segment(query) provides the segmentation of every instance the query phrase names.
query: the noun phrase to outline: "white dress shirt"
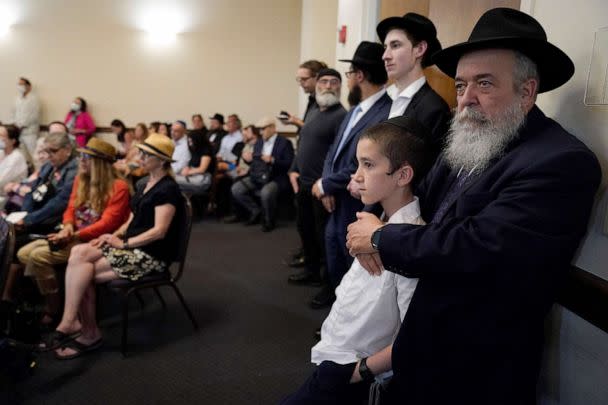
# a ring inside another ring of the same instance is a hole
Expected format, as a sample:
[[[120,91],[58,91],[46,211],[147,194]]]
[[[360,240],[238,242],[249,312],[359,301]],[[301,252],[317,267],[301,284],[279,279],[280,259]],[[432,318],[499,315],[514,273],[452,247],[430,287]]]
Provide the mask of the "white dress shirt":
[[[232,150],[236,143],[244,141],[240,130],[230,133],[226,134],[222,139],[218,153],[218,156],[222,158],[225,162],[236,162],[237,156],[232,153]]]
[[[278,135],[276,133],[272,136],[268,139],[269,140],[264,141],[262,149],[262,155],[271,155],[273,150],[276,139]]]
[[[31,91],[27,95],[23,96],[20,95],[16,97],[14,105],[13,116],[13,123],[22,129],[21,134],[32,135],[38,135],[39,131],[40,117],[40,103],[36,94]]]
[[[15,149],[9,155],[5,156],[3,150],[0,156],[0,195],[5,195],[4,191],[4,187],[7,183],[14,182],[19,182],[27,177],[28,169],[27,163],[25,157],[19,149]]]
[[[188,146],[187,138],[185,135],[177,141],[174,140],[175,146],[172,158],[175,162],[170,163],[175,175],[179,175],[182,169],[188,166],[191,156]]]
[[[408,86],[399,94],[397,87],[393,84],[387,89],[387,93],[393,101],[389,114],[389,119],[398,116],[402,116],[414,95],[419,91],[426,82],[425,75],[413,82]]]
[[[398,332],[416,287],[418,279],[403,277],[383,269],[380,276],[371,276],[360,264],[356,258],[336,290],[336,299],[328,316],[321,327],[321,340],[311,349],[311,362],[318,364],[324,361],[330,361],[340,364],[354,363],[361,358],[371,356],[393,343]],[[421,219],[418,199],[415,200],[403,207],[390,217],[387,223],[405,223],[421,225],[425,223]]]

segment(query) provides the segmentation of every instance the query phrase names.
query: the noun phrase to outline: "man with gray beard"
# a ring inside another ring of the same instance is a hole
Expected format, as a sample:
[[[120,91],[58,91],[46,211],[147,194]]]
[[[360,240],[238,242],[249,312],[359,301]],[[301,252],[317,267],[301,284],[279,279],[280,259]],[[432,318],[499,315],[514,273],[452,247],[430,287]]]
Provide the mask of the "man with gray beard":
[[[388,386],[388,403],[427,404],[536,404],[536,387],[542,350],[544,318],[554,301],[586,228],[601,173],[597,158],[586,146],[540,110],[535,104],[537,94],[555,89],[568,81],[574,72],[574,65],[566,54],[548,41],[544,29],[533,17],[514,9],[498,8],[488,11],[480,18],[467,41],[435,54],[434,59],[440,69],[455,79],[458,105],[444,153],[416,190],[427,226],[382,224],[372,213],[358,213],[358,221],[348,227],[347,246],[369,272],[375,274],[383,269],[403,276],[420,278],[393,347],[391,360],[374,355],[361,360],[350,381],[356,382],[392,368],[394,375]]]
[[[312,186],[322,175],[325,157],[347,112],[340,102],[341,74],[333,69],[322,69],[317,76],[315,95],[319,110],[313,117],[305,122],[300,131],[300,140],[299,147],[289,174],[290,181],[296,197],[298,212],[297,221],[306,259],[305,268],[300,272],[289,276],[288,281],[295,284],[308,284],[321,285],[321,268],[325,261],[325,227],[329,213],[325,209],[320,201],[312,195]]]

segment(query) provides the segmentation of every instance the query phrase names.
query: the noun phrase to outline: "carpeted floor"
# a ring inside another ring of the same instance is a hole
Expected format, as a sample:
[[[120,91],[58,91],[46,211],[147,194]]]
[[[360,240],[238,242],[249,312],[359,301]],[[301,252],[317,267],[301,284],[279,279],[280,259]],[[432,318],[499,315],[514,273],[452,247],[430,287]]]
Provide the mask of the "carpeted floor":
[[[26,404],[275,404],[285,395],[297,388],[312,370],[309,360],[310,348],[315,342],[313,332],[321,323],[329,310],[317,311],[308,308],[308,302],[318,288],[287,285],[286,279],[291,272],[282,262],[290,250],[299,245],[294,223],[284,224],[271,233],[262,233],[258,227],[245,227],[240,224],[224,225],[212,219],[194,224],[185,276],[178,284],[202,327],[196,334],[170,289],[161,290],[169,306],[165,312],[152,294],[144,294],[146,305],[143,311],[133,299],[130,333],[131,355],[124,359],[120,353],[120,319],[114,310],[101,323],[106,343],[99,351],[74,360],[58,362],[51,354],[40,355],[34,376],[16,388]],[[104,296],[104,307],[116,308],[113,296]]]

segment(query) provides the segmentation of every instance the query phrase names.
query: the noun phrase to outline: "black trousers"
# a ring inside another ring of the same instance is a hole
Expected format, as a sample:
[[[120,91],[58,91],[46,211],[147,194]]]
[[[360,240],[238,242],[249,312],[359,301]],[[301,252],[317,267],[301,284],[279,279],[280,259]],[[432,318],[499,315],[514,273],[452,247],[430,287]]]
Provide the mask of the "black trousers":
[[[370,384],[362,382],[354,384],[350,384],[350,379],[357,364],[354,363],[342,365],[329,361],[324,361],[317,367],[313,373],[307,380],[298,390],[281,401],[281,405],[308,405],[312,404],[319,405],[360,405],[366,403],[369,393],[369,388]]]
[[[296,200],[298,212],[297,219],[297,225],[302,240],[307,270],[321,277],[320,271],[321,267],[325,262],[325,228],[329,214],[325,209],[320,201],[312,195],[311,189],[301,187],[299,191],[296,195]]]

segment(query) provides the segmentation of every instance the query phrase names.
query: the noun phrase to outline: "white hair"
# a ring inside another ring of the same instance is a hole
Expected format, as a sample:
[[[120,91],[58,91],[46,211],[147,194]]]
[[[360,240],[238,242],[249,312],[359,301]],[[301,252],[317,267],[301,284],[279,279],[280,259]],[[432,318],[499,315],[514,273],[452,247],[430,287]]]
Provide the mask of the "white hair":
[[[473,107],[468,106],[456,114],[452,120],[449,132],[446,141],[446,147],[444,153],[444,158],[447,164],[454,170],[463,170],[468,173],[473,171],[480,172],[484,171],[493,159],[503,156],[508,146],[518,136],[519,131],[525,120],[526,115],[519,101],[515,99],[499,116],[489,117]]]
[[[315,94],[315,98],[319,107],[323,108],[327,108],[340,103],[340,90],[335,91],[328,89],[322,92],[318,92]]]

